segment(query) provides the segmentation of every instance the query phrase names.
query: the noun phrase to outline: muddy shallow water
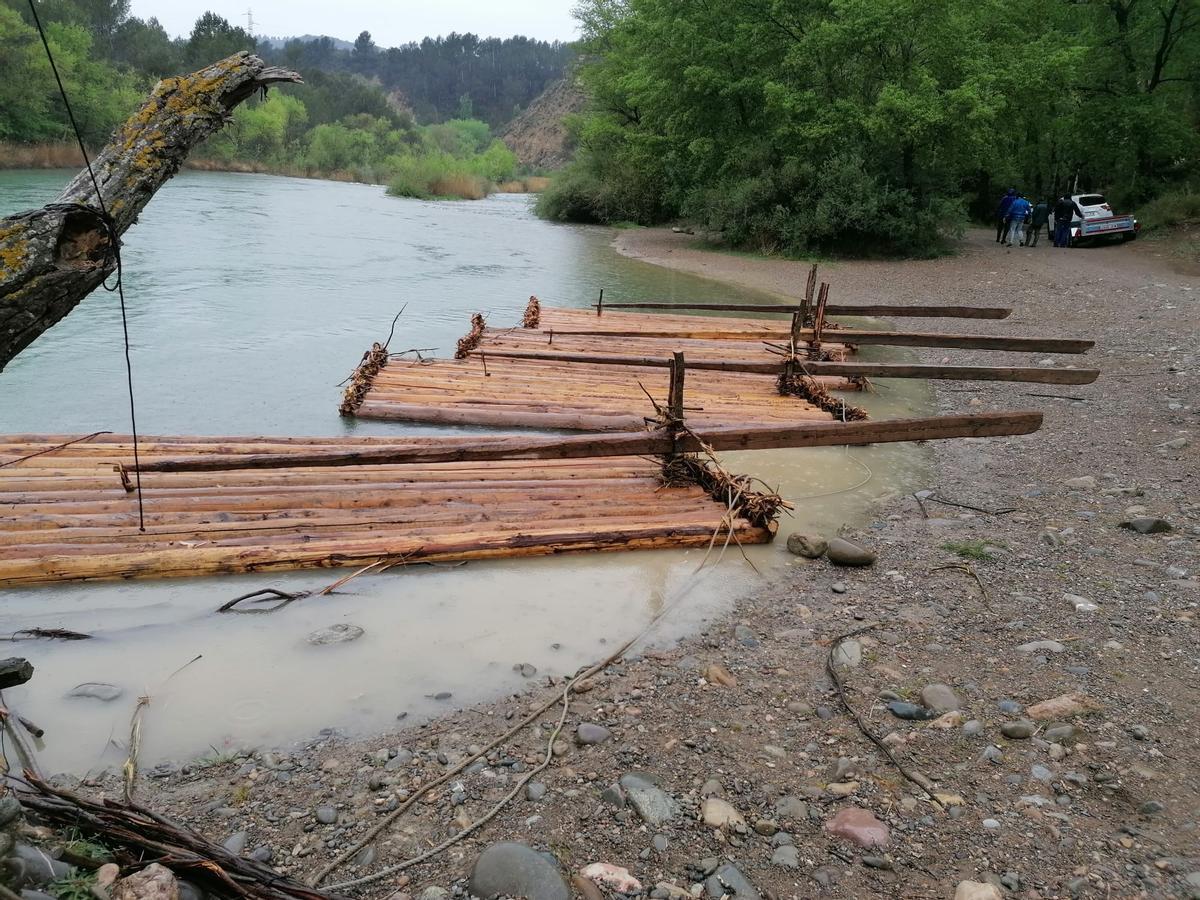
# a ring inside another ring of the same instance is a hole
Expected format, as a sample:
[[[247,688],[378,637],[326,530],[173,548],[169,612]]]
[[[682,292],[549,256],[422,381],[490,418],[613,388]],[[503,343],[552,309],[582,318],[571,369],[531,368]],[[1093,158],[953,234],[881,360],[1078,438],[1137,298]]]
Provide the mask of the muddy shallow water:
[[[232,746],[285,744],[329,727],[366,734],[525,685],[513,666],[528,662],[544,674],[562,674],[603,656],[669,604],[673,609],[652,638],[664,642],[695,628],[791,560],[780,542],[748,551],[758,574],[731,548],[696,575],[704,551],[600,554],[410,569],[356,580],[338,595],[304,600],[267,616],[219,616],[216,607],[240,594],[270,586],[299,591],[324,586],[340,574],[325,572],[6,590],[0,598],[0,635],[28,627],[60,627],[95,634],[93,641],[5,645],[34,661],[38,673],[28,686],[7,692],[7,700],[47,730],[40,757],[48,770],[81,772],[119,764],[131,714],[140,694],[152,697],[144,721],[143,764],[213,754]],[[551,225],[533,218],[525,196],[501,195],[474,203],[427,203],[389,198],[378,187],[256,176],[186,172],[161,191],[126,238],[125,260],[139,423],[144,434],[399,434],[440,430],[347,420],[337,416],[338,384],[406,303],[392,346],[451,349],[477,309],[496,324],[517,322],[531,292],[553,305],[586,306],[603,286],[606,299],[768,299],[617,256],[608,230]],[[0,432],[127,431],[119,315],[113,296],[98,291],[0,373]],[[925,452],[902,444],[725,455],[729,469],[756,474],[796,504],[794,516],[781,522],[781,536],[798,527],[828,529],[867,518],[875,499],[922,485]],[[0,214],[47,202],[69,173],[0,172]],[[890,381],[861,400],[878,417],[926,410],[930,399],[924,385]],[[313,647],[305,636],[335,623],[355,623],[366,634],[350,643]],[[112,702],[63,696],[80,682],[108,682],[124,691]]]

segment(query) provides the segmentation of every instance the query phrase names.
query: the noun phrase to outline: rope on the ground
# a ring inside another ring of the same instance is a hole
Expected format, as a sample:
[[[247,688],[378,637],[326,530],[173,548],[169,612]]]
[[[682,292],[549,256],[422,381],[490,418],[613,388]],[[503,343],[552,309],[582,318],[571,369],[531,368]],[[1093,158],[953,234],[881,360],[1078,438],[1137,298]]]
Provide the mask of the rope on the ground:
[[[367,831],[365,835],[327,864],[307,881],[310,886],[316,888],[333,872],[345,865],[411,808],[423,796],[444,784],[475,762],[538,720],[561,699],[564,703],[562,718],[547,746],[552,757],[553,744],[565,721],[567,699],[578,683],[593,677],[618,660],[633,646],[647,635],[670,614],[695,586],[697,577],[704,571],[713,547],[710,541],[709,550],[678,591],[642,629],[603,660],[594,664],[568,681],[561,696],[557,693],[542,703],[522,720],[475,753],[465,758],[439,778],[422,786],[400,806]],[[333,885],[330,889],[338,889],[370,883],[423,862],[461,840],[495,817],[510,802],[529,779],[547,768],[551,758],[544,761],[483,817],[429,851],[361,878]],[[714,540],[721,527],[727,523],[725,519],[714,533]],[[720,562],[724,552],[723,548],[714,565]],[[733,530],[731,524],[728,529],[732,536]]]
[[[921,789],[927,800],[945,812],[945,807],[934,795],[934,786],[928,778],[919,772],[906,767],[863,719],[850,703],[834,661],[836,653],[842,642],[878,627],[878,623],[873,623],[838,636],[830,644],[826,660],[826,669],[834,685],[840,701],[862,733],[879,748],[904,778]]]
[[[0,469],[9,466],[31,459],[63,449],[74,444],[90,440],[100,435],[112,433],[108,431],[98,431],[82,437],[76,438],[42,450],[19,457],[15,459],[0,463]]]

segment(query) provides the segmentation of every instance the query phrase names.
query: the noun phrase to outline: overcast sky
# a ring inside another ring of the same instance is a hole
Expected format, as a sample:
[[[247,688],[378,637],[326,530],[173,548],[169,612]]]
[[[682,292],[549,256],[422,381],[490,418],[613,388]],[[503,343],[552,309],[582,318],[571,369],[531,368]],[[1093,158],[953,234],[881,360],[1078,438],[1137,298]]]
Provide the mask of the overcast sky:
[[[577,37],[576,24],[569,13],[575,0],[427,0],[423,2],[372,0],[207,0],[132,0],[132,14],[142,18],[157,17],[171,36],[187,35],[198,16],[209,9],[245,28],[247,8],[252,10],[256,34],[280,37],[305,34],[323,34],[351,41],[363,30],[369,30],[378,46],[392,46],[429,36],[443,35],[452,31],[476,33],[481,36],[508,37],[517,34],[548,40],[571,40]]]

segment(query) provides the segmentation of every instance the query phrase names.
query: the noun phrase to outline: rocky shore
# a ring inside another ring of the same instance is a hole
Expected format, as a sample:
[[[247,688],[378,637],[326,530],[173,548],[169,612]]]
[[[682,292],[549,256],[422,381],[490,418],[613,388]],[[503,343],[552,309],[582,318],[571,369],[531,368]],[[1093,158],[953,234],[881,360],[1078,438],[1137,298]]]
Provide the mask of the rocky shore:
[[[1091,337],[1098,347],[1086,357],[1055,362],[986,353],[988,362],[1094,365],[1104,373],[1095,385],[1065,388],[997,383],[936,385],[941,411],[1042,408],[1045,427],[1029,436],[947,442],[935,447],[935,474],[925,489],[887,504],[863,529],[841,534],[809,535],[801,507],[776,548],[797,554],[788,577],[739,602],[731,617],[667,650],[633,649],[565,694],[564,681],[533,676],[531,690],[370,741],[349,741],[331,733],[300,747],[243,753],[152,773],[138,783],[140,802],[294,878],[306,879],[338,859],[323,888],[365,896],[428,900],[465,896],[713,898],[919,898],[1200,897],[1200,505],[1197,422],[1199,280],[1143,244],[1076,250],[1001,248],[974,233],[959,256],[925,262],[832,264],[821,269],[838,302],[881,300],[1012,305],[1011,320],[971,323],[969,330]],[[803,289],[806,264],[706,253],[688,237],[658,230],[622,232],[617,247],[628,255],[792,297]],[[10,864],[39,844],[52,852],[60,838],[25,830],[0,839],[0,856],[32,900],[51,878]],[[109,776],[85,789],[119,795],[119,781]],[[953,351],[947,363],[982,362],[986,354]],[[532,725],[502,737],[530,714]],[[445,842],[482,819],[466,838]]]

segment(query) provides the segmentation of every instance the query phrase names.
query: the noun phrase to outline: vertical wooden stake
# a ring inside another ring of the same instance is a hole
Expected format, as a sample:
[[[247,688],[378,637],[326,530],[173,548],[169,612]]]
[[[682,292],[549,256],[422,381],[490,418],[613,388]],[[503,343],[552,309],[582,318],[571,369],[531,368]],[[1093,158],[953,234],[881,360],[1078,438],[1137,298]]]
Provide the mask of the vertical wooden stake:
[[[484,376],[486,377],[490,377],[490,374],[487,369],[486,361],[486,357],[484,352],[481,348],[479,355],[482,363]]]
[[[822,338],[822,334],[825,323],[825,312],[829,291],[829,287],[828,283],[822,283],[819,291],[813,325],[814,341],[819,347]]]
[[[598,317],[602,315],[603,305],[603,300],[604,290],[605,289],[601,288],[599,294],[599,299],[596,305]]]
[[[791,351],[794,355],[796,347],[800,340],[800,333],[804,325],[804,310],[798,310],[793,313],[790,331]]]
[[[670,380],[668,398],[668,429],[674,443],[677,447],[684,418],[684,404],[685,362],[683,353],[678,351],[673,353],[669,369]],[[672,455],[678,455],[677,449]]]
[[[802,327],[808,327],[811,323],[812,306],[817,279],[817,264],[813,263],[810,269],[807,280],[805,292],[801,307],[802,315]]]

